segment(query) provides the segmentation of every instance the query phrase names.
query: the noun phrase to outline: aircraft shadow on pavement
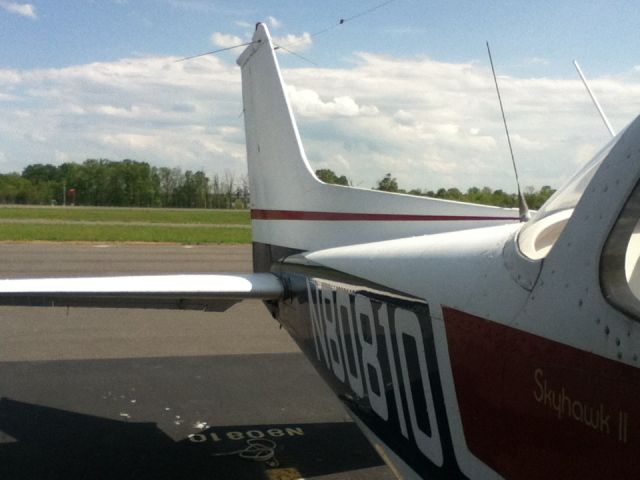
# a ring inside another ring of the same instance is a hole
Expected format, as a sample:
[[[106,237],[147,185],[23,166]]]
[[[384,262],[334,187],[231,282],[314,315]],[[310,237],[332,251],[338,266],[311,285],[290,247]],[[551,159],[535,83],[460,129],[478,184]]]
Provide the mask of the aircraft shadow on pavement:
[[[0,478],[13,480],[52,479],[208,479],[217,478],[282,480],[340,473],[379,466],[383,463],[353,423],[321,423],[286,425],[253,425],[208,427],[177,442],[164,433],[156,424],[114,420],[2,398],[0,402]]]

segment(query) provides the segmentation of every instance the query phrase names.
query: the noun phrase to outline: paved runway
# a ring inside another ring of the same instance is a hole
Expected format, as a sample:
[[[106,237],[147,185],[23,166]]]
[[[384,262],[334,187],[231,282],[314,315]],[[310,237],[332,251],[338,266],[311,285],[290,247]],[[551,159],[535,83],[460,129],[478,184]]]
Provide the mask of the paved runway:
[[[0,307],[0,479],[9,479],[275,479],[313,478],[330,479],[389,479],[394,478],[293,343],[259,302],[244,302],[223,313],[134,310]],[[94,244],[0,243],[0,277],[70,276],[111,274],[250,271],[250,246],[98,245]]]

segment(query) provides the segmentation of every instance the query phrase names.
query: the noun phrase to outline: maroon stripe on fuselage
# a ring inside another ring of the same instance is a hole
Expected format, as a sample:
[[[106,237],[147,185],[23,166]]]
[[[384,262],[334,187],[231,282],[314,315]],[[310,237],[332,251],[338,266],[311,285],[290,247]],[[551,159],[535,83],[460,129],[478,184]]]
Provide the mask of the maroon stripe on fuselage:
[[[471,452],[505,478],[529,479],[552,478],[574,479],[637,478],[640,471],[640,406],[640,369],[529,333],[444,306],[443,311],[455,388],[466,441]],[[577,316],[576,323],[584,320],[583,316]]]
[[[251,212],[251,218],[255,220],[295,220],[328,221],[502,221],[509,220],[518,221],[519,217],[480,216],[452,215],[427,215],[405,214],[387,214],[365,213],[329,212],[307,211],[281,210],[273,210],[253,209]]]

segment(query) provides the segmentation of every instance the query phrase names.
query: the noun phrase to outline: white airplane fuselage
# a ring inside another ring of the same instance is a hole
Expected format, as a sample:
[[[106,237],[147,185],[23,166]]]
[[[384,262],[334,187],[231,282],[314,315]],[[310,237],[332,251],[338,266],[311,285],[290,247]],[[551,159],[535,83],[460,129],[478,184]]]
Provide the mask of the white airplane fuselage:
[[[266,28],[258,24],[253,43],[237,60],[242,69],[247,152],[250,178],[255,270],[275,273],[286,289],[283,297],[269,306],[389,464],[405,478],[631,478],[640,475],[640,369],[640,269],[634,269],[640,254],[640,186],[640,119],[621,132],[526,224],[519,223],[516,211],[321,184],[314,176],[303,149]]]

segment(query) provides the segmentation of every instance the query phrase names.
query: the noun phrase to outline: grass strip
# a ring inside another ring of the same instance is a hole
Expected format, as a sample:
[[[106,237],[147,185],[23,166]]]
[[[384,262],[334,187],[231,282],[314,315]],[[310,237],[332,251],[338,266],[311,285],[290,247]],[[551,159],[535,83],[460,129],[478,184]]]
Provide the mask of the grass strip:
[[[121,207],[61,207],[1,206],[0,211],[0,220],[5,219],[61,220],[70,221],[101,221],[158,223],[250,225],[250,215],[248,210],[189,209],[134,208]]]
[[[161,226],[86,225],[58,224],[0,224],[0,241],[82,241],[105,242],[160,242],[190,244],[223,244],[227,243],[244,244],[251,242],[251,230],[246,228],[223,227],[219,228],[205,228],[182,226],[171,227]]]

